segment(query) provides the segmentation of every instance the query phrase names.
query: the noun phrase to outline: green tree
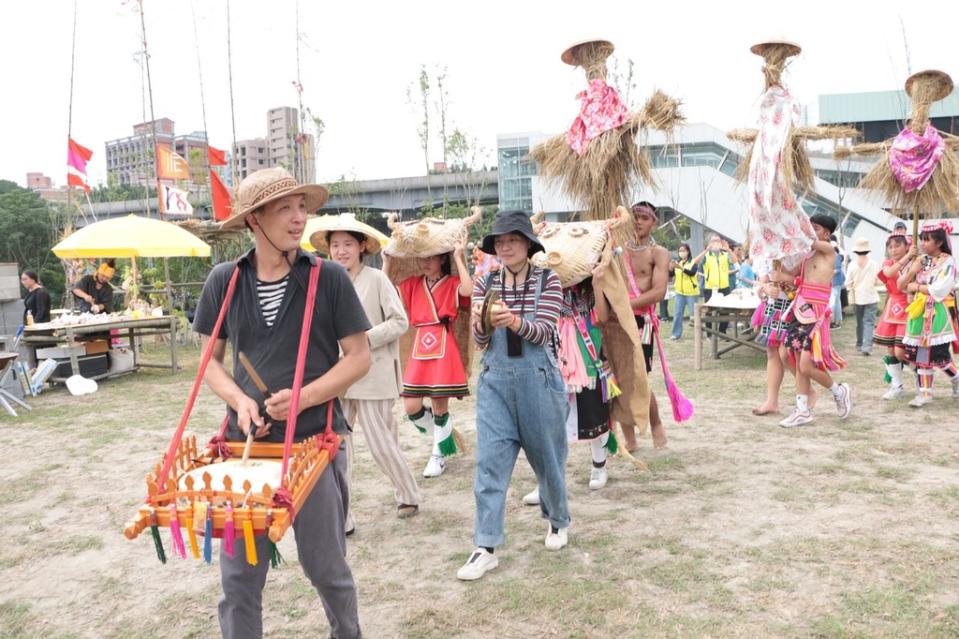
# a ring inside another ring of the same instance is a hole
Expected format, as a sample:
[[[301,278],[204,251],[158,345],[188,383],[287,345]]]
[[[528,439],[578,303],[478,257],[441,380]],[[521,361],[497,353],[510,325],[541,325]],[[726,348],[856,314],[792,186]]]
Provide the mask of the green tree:
[[[0,262],[16,262],[20,271],[27,269],[36,271],[56,304],[62,299],[64,288],[64,275],[58,259],[50,250],[59,238],[54,225],[49,205],[33,191],[21,187],[12,181],[0,180]]]

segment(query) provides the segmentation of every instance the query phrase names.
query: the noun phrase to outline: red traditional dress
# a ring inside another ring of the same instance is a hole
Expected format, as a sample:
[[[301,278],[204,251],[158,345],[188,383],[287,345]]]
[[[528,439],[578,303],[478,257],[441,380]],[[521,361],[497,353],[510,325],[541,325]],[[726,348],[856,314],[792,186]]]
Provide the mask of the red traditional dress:
[[[902,347],[902,339],[905,333],[907,319],[906,308],[908,304],[906,294],[898,288],[897,281],[900,274],[895,274],[891,277],[886,277],[881,269],[877,277],[886,285],[888,298],[883,310],[880,320],[875,330],[873,342],[878,345]],[[892,260],[888,259],[883,262],[882,269],[886,268],[893,264]]]
[[[456,341],[450,330],[459,308],[468,308],[470,300],[458,294],[459,280],[446,274],[430,288],[423,275],[406,278],[398,287],[409,318],[410,325],[417,328],[409,358],[404,371],[402,397],[452,397],[461,398],[469,394],[466,373],[464,369]]]

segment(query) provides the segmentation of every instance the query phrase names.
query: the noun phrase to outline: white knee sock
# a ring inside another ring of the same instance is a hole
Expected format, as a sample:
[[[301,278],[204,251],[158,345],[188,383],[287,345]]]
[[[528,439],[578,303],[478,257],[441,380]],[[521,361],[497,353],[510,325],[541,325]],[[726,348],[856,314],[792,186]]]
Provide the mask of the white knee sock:
[[[796,400],[797,409],[803,412],[807,412],[809,410],[808,405],[808,395],[798,394],[797,393]]]
[[[609,436],[608,432],[590,441],[593,464],[598,467],[606,463],[606,449],[605,447]]]

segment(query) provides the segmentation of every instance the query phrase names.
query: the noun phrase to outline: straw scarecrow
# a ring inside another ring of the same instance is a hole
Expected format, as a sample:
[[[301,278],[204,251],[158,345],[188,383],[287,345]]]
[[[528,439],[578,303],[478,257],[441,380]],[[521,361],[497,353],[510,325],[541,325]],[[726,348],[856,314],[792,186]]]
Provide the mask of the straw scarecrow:
[[[614,50],[613,43],[603,40],[592,40],[575,44],[564,51],[560,58],[567,64],[584,68],[589,87],[576,96],[581,102],[580,112],[567,132],[553,137],[532,150],[531,156],[539,165],[541,174],[551,181],[559,181],[565,194],[586,210],[588,219],[605,219],[618,206],[631,200],[633,180],[650,187],[656,184],[648,155],[636,142],[636,132],[652,128],[669,132],[684,119],[680,112],[680,102],[657,90],[639,112],[631,113],[614,88],[608,85],[606,60]],[[626,233],[624,240],[631,234],[631,225],[623,225],[616,234]]]
[[[795,270],[804,255],[809,252],[815,237],[808,219],[795,197],[794,190],[801,192],[813,190],[814,173],[806,151],[807,140],[837,139],[858,136],[860,132],[850,127],[799,127],[800,105],[784,85],[781,77],[788,59],[802,52],[798,44],[782,40],[770,40],[753,45],[750,50],[764,59],[765,90],[761,98],[758,129],[736,129],[726,135],[731,139],[751,145],[745,159],[739,166],[738,179],[746,183],[749,194],[750,234],[750,254],[754,259],[758,273],[768,272],[772,260],[781,260],[787,270]]]
[[[872,155],[880,153],[884,156],[860,182],[859,187],[874,190],[886,198],[895,210],[913,210],[913,237],[917,237],[919,215],[940,213],[945,210],[959,211],[959,160],[955,152],[959,147],[959,137],[938,132],[928,120],[931,104],[949,96],[953,90],[953,82],[947,73],[936,70],[925,70],[914,74],[906,80],[905,89],[913,102],[909,125],[894,138],[880,143],[861,144],[848,148],[843,147],[836,150],[835,159],[844,159],[854,155]]]

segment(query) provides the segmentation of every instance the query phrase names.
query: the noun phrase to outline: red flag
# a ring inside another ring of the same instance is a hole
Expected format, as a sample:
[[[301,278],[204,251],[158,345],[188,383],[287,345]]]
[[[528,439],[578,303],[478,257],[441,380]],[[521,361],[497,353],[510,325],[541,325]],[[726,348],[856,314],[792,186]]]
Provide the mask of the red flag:
[[[211,192],[214,211],[214,219],[217,221],[223,221],[229,218],[232,213],[231,197],[229,191],[215,172],[210,170],[210,178]]]
[[[67,181],[67,185],[80,187],[89,192],[90,188],[87,182],[87,177],[86,164],[92,157],[93,151],[79,144],[72,139],[68,137],[68,153],[67,166],[68,170]]]
[[[210,166],[225,166],[227,163],[224,150],[217,149],[211,146],[208,146],[208,161]]]

